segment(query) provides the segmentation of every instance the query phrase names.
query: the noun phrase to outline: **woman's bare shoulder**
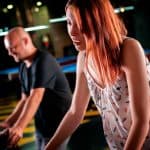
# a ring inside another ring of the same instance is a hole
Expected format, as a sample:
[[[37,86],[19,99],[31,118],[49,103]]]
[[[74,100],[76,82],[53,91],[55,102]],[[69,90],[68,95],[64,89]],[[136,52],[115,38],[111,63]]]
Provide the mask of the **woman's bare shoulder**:
[[[141,46],[141,44],[137,39],[130,37],[126,37],[123,41],[123,45],[122,45],[124,50],[124,48],[135,48],[139,46]]]
[[[144,50],[140,42],[137,40],[133,38],[128,38],[124,39],[124,40],[121,51],[121,57],[122,65],[124,66],[128,65],[133,62],[136,63],[134,62],[138,63],[138,61],[141,61],[144,57]]]
[[[122,56],[123,61],[124,60],[128,59],[132,57],[135,57],[139,55],[144,54],[144,50],[141,44],[137,39],[131,38],[128,38],[124,39],[122,46],[121,52]]]

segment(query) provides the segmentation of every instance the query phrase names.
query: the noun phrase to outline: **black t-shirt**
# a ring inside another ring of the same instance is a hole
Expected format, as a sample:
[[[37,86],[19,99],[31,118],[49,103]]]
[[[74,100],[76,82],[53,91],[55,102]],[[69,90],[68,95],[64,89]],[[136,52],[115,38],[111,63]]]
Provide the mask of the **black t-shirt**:
[[[56,61],[56,60],[50,53],[43,51],[37,51],[35,58],[33,60],[32,64],[28,69],[24,63],[21,64],[20,69],[20,77],[22,88],[22,92],[29,96],[30,94],[31,89],[40,88],[40,87],[45,88],[45,92],[41,103],[35,115],[35,124],[37,132],[38,132],[45,137],[51,137],[55,131],[61,120],[68,109],[71,103],[72,96],[70,88],[67,80],[62,70]]]

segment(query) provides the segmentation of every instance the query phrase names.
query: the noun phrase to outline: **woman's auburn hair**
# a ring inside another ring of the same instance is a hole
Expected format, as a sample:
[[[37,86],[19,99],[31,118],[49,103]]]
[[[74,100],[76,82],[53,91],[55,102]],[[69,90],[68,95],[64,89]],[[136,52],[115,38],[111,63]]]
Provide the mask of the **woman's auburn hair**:
[[[121,53],[120,48],[123,42],[123,37],[127,36],[127,31],[124,24],[117,14],[115,14],[114,9],[109,0],[69,0],[67,4],[66,5],[66,11],[68,7],[71,9],[76,21],[77,25],[79,29],[83,34],[86,40],[86,64],[88,61],[89,56],[91,56],[98,71],[98,77],[101,77],[102,81],[102,83],[107,84],[113,83],[116,79],[120,72],[121,61],[120,58]]]

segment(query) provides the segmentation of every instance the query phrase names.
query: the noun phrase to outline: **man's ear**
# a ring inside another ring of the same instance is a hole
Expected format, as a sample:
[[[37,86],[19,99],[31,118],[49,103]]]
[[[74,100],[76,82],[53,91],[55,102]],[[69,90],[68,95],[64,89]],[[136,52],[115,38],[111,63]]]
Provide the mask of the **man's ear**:
[[[27,37],[23,37],[22,39],[24,44],[27,45],[28,41],[28,38]]]

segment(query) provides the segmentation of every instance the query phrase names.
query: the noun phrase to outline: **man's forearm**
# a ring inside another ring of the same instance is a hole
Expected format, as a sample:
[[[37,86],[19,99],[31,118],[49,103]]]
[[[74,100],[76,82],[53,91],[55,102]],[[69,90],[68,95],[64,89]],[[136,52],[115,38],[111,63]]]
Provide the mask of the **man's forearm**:
[[[36,90],[34,90],[33,94],[30,94],[32,95],[28,97],[26,101],[23,109],[20,116],[19,117],[17,121],[14,126],[21,128],[23,130],[32,119],[36,112],[39,106],[43,96],[44,90],[45,89],[41,90],[40,88]]]
[[[23,99],[19,100],[19,101],[16,107],[13,111],[4,122],[7,124],[9,124],[7,125],[11,127],[18,119],[24,106],[25,102],[25,100],[21,100]]]

